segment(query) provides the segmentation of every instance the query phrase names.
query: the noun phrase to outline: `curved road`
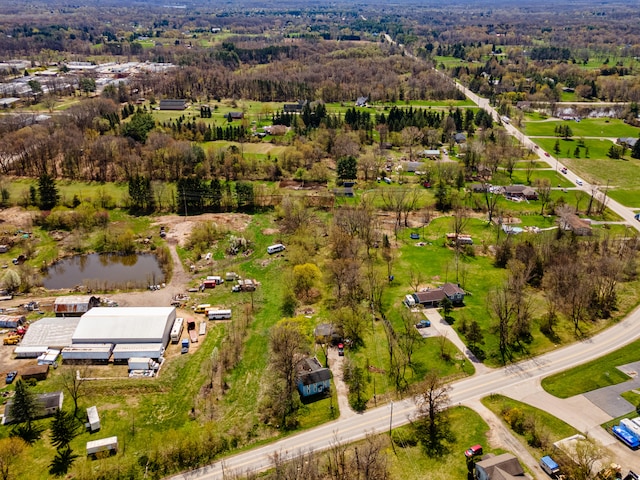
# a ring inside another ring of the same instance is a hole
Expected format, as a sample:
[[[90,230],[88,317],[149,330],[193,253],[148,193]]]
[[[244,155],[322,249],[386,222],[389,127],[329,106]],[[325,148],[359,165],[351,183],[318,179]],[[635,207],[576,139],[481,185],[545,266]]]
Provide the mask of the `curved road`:
[[[195,479],[208,480],[223,480],[225,474],[256,472],[272,467],[272,455],[277,454],[284,459],[292,458],[304,452],[325,450],[337,442],[347,443],[362,439],[370,432],[387,432],[390,424],[394,427],[406,424],[415,412],[413,400],[407,399],[393,404],[393,413],[390,405],[375,408],[362,414],[339,420],[279,440],[271,444],[229,457],[206,467],[172,477],[177,480]],[[451,398],[452,404],[469,402],[499,392],[506,394],[532,384],[536,385],[541,378],[611,352],[640,337],[640,308],[633,311],[625,320],[592,338],[556,350],[544,355],[456,382],[452,385]],[[600,435],[595,430],[588,432],[603,442],[612,443],[612,438],[608,434]]]

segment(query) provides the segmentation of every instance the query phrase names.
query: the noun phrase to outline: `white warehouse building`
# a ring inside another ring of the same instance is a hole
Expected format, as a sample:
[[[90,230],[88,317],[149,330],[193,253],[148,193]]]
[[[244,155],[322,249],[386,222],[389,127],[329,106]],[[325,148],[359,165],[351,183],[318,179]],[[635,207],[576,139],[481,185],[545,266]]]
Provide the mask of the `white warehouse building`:
[[[96,307],[83,314],[72,337],[72,345],[86,344],[160,344],[165,348],[169,340],[170,332],[176,317],[176,307]]]

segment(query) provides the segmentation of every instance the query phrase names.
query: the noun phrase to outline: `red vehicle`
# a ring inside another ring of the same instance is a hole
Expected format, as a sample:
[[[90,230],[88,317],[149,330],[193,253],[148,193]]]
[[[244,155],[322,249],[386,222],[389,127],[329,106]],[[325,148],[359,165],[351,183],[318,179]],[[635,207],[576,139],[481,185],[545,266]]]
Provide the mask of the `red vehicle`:
[[[550,157],[550,154],[547,152],[544,153],[544,154],[546,157]]]
[[[483,450],[482,446],[478,444],[471,447],[465,451],[465,456],[470,458],[478,455],[482,455],[483,454]]]
[[[339,343],[338,346],[338,355],[340,356],[344,356],[344,345],[341,343]]]

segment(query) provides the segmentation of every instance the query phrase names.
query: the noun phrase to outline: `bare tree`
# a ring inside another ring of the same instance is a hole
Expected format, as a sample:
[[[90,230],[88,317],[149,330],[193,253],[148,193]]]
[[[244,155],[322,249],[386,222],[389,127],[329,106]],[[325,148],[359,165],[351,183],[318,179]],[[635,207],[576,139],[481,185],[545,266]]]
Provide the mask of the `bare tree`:
[[[417,418],[413,423],[416,433],[426,452],[430,457],[441,456],[446,450],[446,443],[452,442],[453,438],[447,413],[450,402],[449,393],[451,389],[436,372],[431,371],[426,376],[424,381],[419,386],[415,399],[417,406]]]
[[[503,364],[506,364],[507,359],[510,359],[509,347],[511,339],[511,325],[514,315],[514,309],[509,292],[508,286],[505,284],[493,290],[489,297],[489,306],[490,310],[497,322],[495,328],[498,334],[499,348]]]
[[[74,404],[74,417],[77,413],[78,409],[78,400],[84,396],[86,392],[86,379],[88,371],[88,367],[86,364],[82,364],[77,370],[74,366],[63,367],[63,370],[59,378],[63,388],[69,395],[72,399]]]
[[[357,472],[357,480],[387,480],[389,477],[386,454],[384,453],[385,443],[384,437],[370,433],[365,438],[364,444],[355,447],[354,451],[353,466],[352,471]]]
[[[279,387],[272,390],[276,397],[271,400],[281,407],[274,411],[279,414],[278,420],[282,427],[286,428],[290,425],[296,411],[298,403],[294,397],[296,382],[297,366],[301,356],[307,349],[306,341],[301,329],[300,323],[294,319],[284,319],[279,322],[271,329],[269,341],[270,347],[270,367],[278,381]]]
[[[413,147],[422,140],[423,136],[423,132],[418,128],[413,126],[409,126],[404,128],[401,133],[402,139],[404,144],[409,147],[409,160],[412,161],[413,159]]]
[[[535,184],[537,191],[539,200],[541,204],[541,210],[540,214],[543,215],[545,207],[549,202],[551,197],[551,184],[549,179],[544,178],[535,180]]]

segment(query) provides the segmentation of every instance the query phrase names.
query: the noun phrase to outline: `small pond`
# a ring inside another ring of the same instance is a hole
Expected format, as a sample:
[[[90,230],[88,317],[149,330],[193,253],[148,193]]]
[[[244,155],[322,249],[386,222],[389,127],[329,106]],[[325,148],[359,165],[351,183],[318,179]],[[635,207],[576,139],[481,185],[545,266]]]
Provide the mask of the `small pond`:
[[[66,258],[52,265],[42,279],[43,286],[48,289],[72,288],[79,285],[84,285],[90,288],[98,289],[113,288],[139,288],[164,282],[164,275],[154,254],[145,254],[121,255],[115,254],[89,254]]]

